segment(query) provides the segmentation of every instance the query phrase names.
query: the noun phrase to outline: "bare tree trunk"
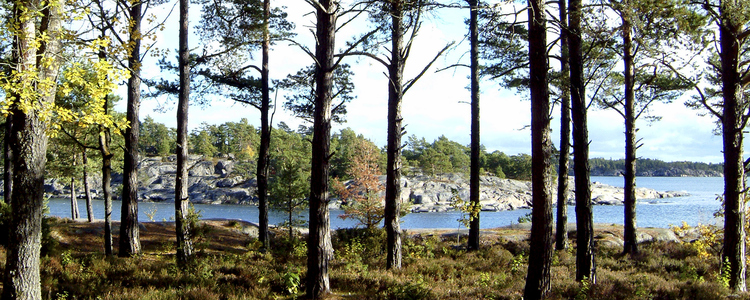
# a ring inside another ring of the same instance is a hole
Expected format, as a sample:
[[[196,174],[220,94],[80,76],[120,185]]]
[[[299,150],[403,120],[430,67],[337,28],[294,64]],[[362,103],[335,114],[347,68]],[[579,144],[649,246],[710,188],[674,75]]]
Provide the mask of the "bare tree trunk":
[[[743,116],[742,105],[743,91],[739,73],[740,47],[738,39],[742,31],[741,24],[736,24],[734,19],[731,15],[733,9],[739,8],[739,1],[722,1],[721,11],[722,21],[719,27],[721,51],[720,55],[722,67],[721,76],[723,89],[722,94],[724,103],[722,120],[725,189],[724,194],[724,246],[722,256],[722,262],[729,265],[729,286],[735,291],[746,291],[745,231],[744,173],[743,162]]]
[[[179,35],[179,95],[177,113],[177,163],[175,193],[175,217],[177,248],[176,255],[176,262],[178,266],[186,267],[192,258],[193,254],[193,243],[191,235],[191,224],[188,216],[190,199],[188,194],[189,176],[187,163],[188,155],[188,118],[190,87],[190,73],[188,39],[188,24],[189,0],[180,0],[179,4],[180,16],[179,20],[180,24]]]
[[[570,75],[571,115],[573,128],[574,167],[575,185],[577,241],[576,268],[576,281],[589,280],[596,283],[596,268],[594,250],[593,211],[591,201],[589,157],[589,142],[587,124],[587,107],[585,93],[585,84],[583,78],[583,60],[581,27],[582,7],[582,0],[569,0],[569,27]]]
[[[82,157],[83,169],[83,179],[84,191],[86,199],[86,203],[88,222],[90,223],[94,221],[94,216],[93,209],[92,198],[89,181],[88,170],[88,157],[85,149],[83,149]]]
[[[312,147],[309,210],[309,223],[306,291],[307,297],[316,299],[325,297],[330,291],[329,278],[328,274],[329,262],[333,255],[330,232],[328,204],[329,200],[329,176],[331,113],[334,61],[336,20],[338,5],[332,0],[321,0],[317,8],[316,39],[317,37],[316,54],[317,64],[315,74],[316,89]]]
[[[109,256],[113,255],[112,219],[112,198],[111,175],[111,162],[113,155],[110,150],[111,137],[110,128],[99,125],[99,149],[102,159],[102,165],[101,169],[102,177],[102,189],[104,201],[105,216],[104,227],[104,247],[105,255]],[[106,95],[102,107],[103,111],[105,115],[109,114],[110,95]],[[98,55],[98,59],[102,61],[106,60],[106,48],[102,46],[99,50]],[[101,38],[106,37],[106,29],[102,29]]]
[[[128,66],[131,71],[131,76],[128,81],[127,114],[129,125],[125,132],[124,178],[123,183],[120,236],[119,241],[119,257],[129,257],[141,253],[138,222],[138,175],[137,177],[139,151],[138,147],[139,127],[140,88],[141,81],[140,74],[140,57],[141,35],[140,29],[142,20],[141,9],[142,2],[135,2],[130,8],[130,15],[131,27],[129,40],[132,45],[128,60]]]
[[[624,201],[624,248],[623,253],[627,253],[633,255],[637,254],[636,212],[635,175],[636,170],[635,109],[634,82],[632,34],[632,26],[630,21],[630,17],[627,12],[622,12],[622,29],[624,53],[623,57],[624,67],[625,113],[625,148]]]
[[[80,216],[79,207],[78,207],[76,191],[75,181],[75,177],[71,175],[70,180],[70,193],[71,213],[71,217],[73,220],[77,220]],[[73,162],[72,165],[74,169],[76,165],[76,160],[77,158],[74,154],[73,158]]]
[[[403,96],[403,68],[404,60],[401,54],[403,47],[403,28],[402,24],[403,10],[401,0],[394,0],[390,2],[391,22],[391,37],[392,43],[391,60],[389,68],[388,130],[386,177],[386,194],[384,223],[387,236],[386,269],[401,268],[402,249],[401,242],[401,234],[399,217],[401,188],[401,145],[402,129],[401,103]]]
[[[8,114],[6,118],[5,130],[4,151],[4,193],[3,202],[10,203],[12,188],[13,169],[12,169],[14,157],[13,156],[13,152],[10,146],[10,139],[12,131],[13,118],[13,114]]]
[[[2,298],[6,300],[15,299],[41,299],[40,257],[43,208],[43,188],[48,137],[46,133],[48,126],[35,109],[22,110],[13,104],[11,113],[14,117],[9,141],[13,154],[13,192],[11,196],[11,215]],[[13,2],[11,22],[17,31],[13,32],[14,67],[17,72],[35,72],[39,80],[54,80],[57,76],[59,68],[61,16],[61,3],[53,2],[41,9],[28,1]],[[32,100],[17,94],[15,100],[27,104],[35,103],[44,105],[53,104],[56,86],[43,90],[33,90],[41,96]],[[12,83],[20,88],[24,86],[38,88],[25,78]],[[37,49],[34,45],[40,35],[46,35]]]
[[[269,150],[271,135],[271,130],[269,120],[270,102],[269,69],[268,64],[269,60],[270,44],[269,19],[270,19],[270,0],[264,0],[263,4],[264,14],[264,26],[262,50],[261,82],[262,82],[260,111],[261,115],[261,128],[256,177],[257,177],[257,190],[259,202],[259,239],[265,249],[270,249],[269,233],[268,206],[268,182]]]
[[[480,102],[479,79],[479,63],[478,40],[478,0],[469,0],[470,12],[470,41],[471,47],[470,51],[471,61],[471,154],[470,177],[470,199],[472,210],[470,225],[469,236],[467,248],[470,250],[479,250],[480,223],[479,214],[474,215],[474,209],[480,205],[480,149],[481,144],[480,139]]]
[[[293,220],[293,214],[292,203],[290,199],[288,209],[288,216],[289,228],[288,232],[289,236],[289,241],[291,241],[293,237],[293,228],[292,224]]]
[[[550,134],[550,128],[548,80],[548,65],[546,49],[546,29],[545,2],[541,0],[529,0],[529,48],[531,104],[532,158],[532,223],[528,272],[524,295],[524,299],[543,299],[550,288],[551,282],[551,266],[553,246],[552,225],[553,216],[552,209],[552,166],[551,162],[552,152],[552,144]]]
[[[76,219],[80,218],[80,214],[77,199],[75,181],[75,177],[71,177],[70,180],[70,191],[71,213],[71,218],[74,220],[78,220]]]
[[[556,250],[563,250],[567,248],[568,244],[567,221],[568,223],[567,210],[567,201],[569,194],[568,182],[569,178],[568,174],[570,155],[570,137],[571,133],[570,124],[571,121],[569,84],[570,80],[569,73],[568,29],[566,0],[558,1],[561,26],[560,34],[561,56],[561,74],[565,78],[561,87],[561,115],[559,157],[557,196],[557,216],[555,246]]]
[[[5,278],[3,292],[3,299],[41,299],[40,272],[41,226],[43,211],[43,188],[45,160],[45,155],[48,139],[46,135],[46,123],[39,120],[39,116],[33,113],[25,114],[20,110],[15,110],[12,135],[16,137],[12,139],[11,146],[14,150],[14,155],[17,159],[14,163],[14,191],[10,202],[12,211],[9,238],[8,255],[6,261]],[[34,136],[34,139],[22,140],[21,136]]]
[[[112,199],[111,176],[111,160],[113,156],[110,150],[110,144],[111,140],[109,128],[106,128],[100,125],[99,144],[100,148],[99,148],[102,158],[102,165],[101,169],[102,173],[102,186],[105,210],[104,235],[104,245],[105,255],[110,256],[113,254],[112,220]],[[107,113],[108,109],[109,96],[106,96],[106,100],[104,104],[104,112]]]

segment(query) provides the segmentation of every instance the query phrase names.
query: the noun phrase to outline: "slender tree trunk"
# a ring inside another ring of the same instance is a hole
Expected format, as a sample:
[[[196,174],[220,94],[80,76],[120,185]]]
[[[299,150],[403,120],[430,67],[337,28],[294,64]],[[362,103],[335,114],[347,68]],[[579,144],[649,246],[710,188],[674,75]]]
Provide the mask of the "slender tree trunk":
[[[634,77],[634,60],[632,52],[633,48],[632,43],[632,26],[630,20],[629,12],[622,12],[622,23],[624,75],[625,103],[625,149],[624,200],[624,248],[623,252],[632,255],[637,254],[636,225],[636,207],[635,180],[636,165],[635,114]]]
[[[384,220],[387,237],[386,243],[387,247],[386,264],[386,269],[400,269],[402,255],[401,234],[399,217],[401,188],[401,148],[402,126],[401,103],[403,96],[403,88],[402,84],[403,78],[404,59],[402,55],[403,45],[403,26],[402,22],[403,16],[402,0],[390,0],[391,22],[391,37],[392,43],[391,60],[389,68],[388,126],[387,149],[385,212]]]
[[[552,143],[550,135],[550,128],[548,80],[548,65],[546,49],[546,29],[545,2],[541,0],[529,0],[529,48],[531,104],[532,158],[532,224],[528,272],[524,295],[524,299],[543,299],[550,288],[551,281],[550,274],[553,247],[552,224],[553,217],[552,208],[552,166],[551,162],[552,152]]]
[[[70,191],[71,213],[71,217],[73,220],[77,220],[80,216],[80,214],[77,199],[75,181],[75,177],[71,175],[70,180]],[[76,160],[77,158],[74,154],[73,158],[73,162],[72,165],[74,169],[76,165]]]
[[[478,0],[469,0],[470,12],[470,40],[471,48],[470,52],[471,60],[471,154],[470,177],[470,200],[472,208],[468,245],[468,250],[479,250],[480,221],[478,212],[474,216],[474,209],[480,205],[480,150],[480,108],[479,77],[478,27]]]
[[[102,175],[102,189],[104,201],[105,216],[104,227],[104,247],[105,255],[109,256],[113,255],[112,219],[112,198],[111,175],[111,162],[113,155],[110,150],[111,137],[110,128],[99,125],[99,148],[102,159],[102,165],[101,169]],[[106,95],[102,107],[103,111],[105,115],[109,114],[110,95]],[[99,50],[98,55],[98,59],[102,61],[106,59],[106,49],[103,45]],[[103,39],[106,35],[106,29],[102,29],[101,36]],[[106,18],[102,15],[102,19]]]
[[[334,63],[336,21],[338,5],[332,0],[321,0],[317,9],[316,38],[317,38],[316,53],[317,66],[315,73],[315,79],[316,89],[312,147],[309,210],[309,229],[307,249],[308,250],[306,292],[308,298],[319,299],[330,293],[330,289],[328,272],[329,262],[333,255],[330,232],[328,204],[329,200],[329,178],[331,111]]]
[[[581,281],[586,279],[596,283],[596,266],[594,252],[594,240],[593,213],[591,201],[589,155],[589,143],[587,123],[587,107],[585,93],[585,85],[583,77],[583,61],[581,23],[582,13],[582,0],[569,0],[569,28],[570,80],[571,110],[574,156],[575,196],[576,202],[575,206],[576,214],[577,240],[576,257],[576,280]]]
[[[14,115],[10,139],[10,147],[13,152],[13,192],[10,199],[11,213],[2,299],[41,299],[40,257],[43,204],[43,187],[46,159],[48,122],[40,116],[36,109],[21,110],[14,104],[10,113]],[[39,81],[54,80],[57,76],[59,68],[61,16],[61,3],[53,1],[42,9],[27,1],[13,2],[11,23],[17,31],[12,32],[15,70],[20,73],[35,72]],[[41,90],[28,78],[22,78],[12,83],[18,88],[31,88],[40,96],[35,99],[30,99],[19,94],[14,98],[21,103],[49,105],[53,104],[56,87]],[[40,35],[46,36],[37,49],[34,45]],[[43,62],[41,58],[50,58]]]
[[[75,182],[75,178],[71,176],[70,181],[70,191],[71,213],[71,218],[74,220],[78,220],[76,219],[80,218],[80,214],[77,199]]]
[[[742,145],[743,139],[742,127],[743,119],[742,103],[743,93],[739,71],[740,45],[738,41],[741,31],[741,24],[736,24],[731,10],[739,8],[739,1],[722,1],[721,11],[722,21],[719,27],[721,51],[720,55],[722,66],[721,76],[723,89],[722,94],[724,103],[722,120],[725,189],[724,194],[725,210],[724,225],[724,246],[722,256],[722,262],[729,265],[729,286],[735,291],[746,291],[745,274],[746,270],[745,245],[745,219],[743,151]]]
[[[566,249],[568,245],[567,220],[567,201],[569,194],[568,182],[569,178],[568,174],[570,155],[570,137],[571,133],[570,124],[571,121],[569,83],[570,82],[569,71],[568,33],[567,24],[567,11],[566,0],[558,1],[561,26],[560,34],[561,56],[561,73],[564,78],[561,90],[561,115],[559,157],[557,205],[556,242],[555,246],[556,250],[562,250]]]
[[[261,132],[256,176],[257,178],[257,190],[259,202],[259,239],[265,249],[270,248],[269,242],[268,197],[268,181],[269,149],[271,136],[271,132],[269,120],[270,102],[269,70],[270,34],[269,30],[270,8],[270,0],[264,0],[263,4],[264,12],[264,26],[262,50],[261,82],[262,82],[260,111],[261,115]]]
[[[293,228],[292,224],[293,220],[293,209],[291,199],[289,202],[288,211],[289,233],[288,231],[289,237],[289,241],[291,241],[293,237]]]
[[[86,203],[88,222],[91,223],[94,221],[94,216],[93,209],[92,198],[89,181],[88,170],[88,157],[85,148],[82,153],[83,173],[83,179],[84,191],[86,199]]]
[[[189,177],[187,162],[188,156],[188,118],[190,87],[190,73],[188,39],[189,30],[188,26],[189,0],[180,0],[179,5],[180,14],[179,45],[179,95],[177,113],[177,164],[175,194],[175,217],[177,248],[176,263],[180,266],[187,266],[193,255],[193,243],[191,233],[191,224],[189,218],[189,204],[190,202],[188,193]]]
[[[10,203],[12,188],[13,169],[12,169],[14,157],[13,156],[13,152],[10,146],[10,139],[12,131],[13,118],[13,114],[8,114],[6,118],[5,129],[4,152],[4,193],[3,202]]]
[[[102,158],[102,165],[101,169],[102,175],[102,186],[105,212],[104,231],[104,245],[105,255],[110,256],[113,254],[112,220],[112,199],[111,176],[111,161],[113,156],[110,150],[110,144],[111,140],[109,128],[100,126],[99,131],[99,148]],[[108,113],[108,108],[109,96],[106,96],[106,100],[103,106],[105,114]]]
[[[139,127],[140,89],[141,80],[140,75],[140,56],[141,34],[140,30],[142,18],[141,13],[141,2],[137,2],[130,7],[130,17],[131,25],[129,41],[132,45],[128,60],[128,66],[131,71],[131,76],[128,81],[127,110],[127,118],[129,125],[125,132],[124,176],[122,198],[121,221],[118,256],[127,257],[138,255],[141,251],[138,222],[138,175],[137,177],[139,151],[138,147]]]

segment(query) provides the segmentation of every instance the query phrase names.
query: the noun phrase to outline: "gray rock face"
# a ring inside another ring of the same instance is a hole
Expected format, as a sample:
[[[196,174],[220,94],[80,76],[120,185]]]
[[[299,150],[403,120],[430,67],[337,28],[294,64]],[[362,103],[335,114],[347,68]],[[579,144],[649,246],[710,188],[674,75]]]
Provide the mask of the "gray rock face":
[[[227,177],[232,171],[234,163],[232,161],[224,160],[219,160],[214,167],[214,174],[218,175],[222,177]]]
[[[217,204],[230,203],[234,204],[255,203],[256,184],[255,180],[246,180],[242,177],[231,174],[233,161],[225,159],[215,162],[204,160],[202,156],[192,155],[188,158],[189,179],[188,188],[190,200],[194,203],[204,203]],[[147,157],[142,159],[139,165],[139,188],[138,193],[140,201],[167,202],[175,202],[176,155],[167,157]],[[69,194],[69,189],[66,183],[56,179],[50,179],[45,182],[45,191],[48,196],[65,197]],[[101,175],[94,173],[90,180],[95,197],[101,198]],[[113,198],[117,199],[121,196],[116,192],[122,184],[122,175],[113,173]]]
[[[403,190],[405,195],[408,191],[408,198],[402,197],[402,201],[413,201],[412,212],[423,212],[444,211],[453,209],[451,205],[455,201],[453,193],[454,189],[457,197],[468,201],[469,195],[469,180],[459,175],[453,174],[439,177],[417,176],[403,178],[405,184]],[[480,177],[480,201],[483,211],[498,211],[531,207],[531,192],[530,183],[516,180],[502,179],[495,177]]]
[[[455,174],[440,177],[414,176],[403,178],[404,186],[403,191],[408,193],[408,199],[402,195],[402,202],[412,201],[412,212],[431,212],[452,210],[453,197],[452,190],[456,191],[459,198],[469,201],[469,184],[468,179]],[[531,208],[531,182],[485,176],[481,176],[480,181],[480,202],[483,211],[498,211]],[[623,189],[595,182],[591,184],[592,194],[592,203],[596,205],[622,205],[624,200]],[[636,188],[636,195],[638,200],[643,200],[687,196],[687,192],[680,192],[670,191],[664,192],[643,188]],[[575,204],[575,198],[574,191],[571,192],[567,203],[571,205]],[[571,177],[570,188],[574,187]]]
[[[200,161],[196,163],[192,165],[193,166],[189,168],[189,176],[194,177],[198,177],[209,176],[213,174],[214,172],[214,167],[212,162],[210,161]]]
[[[240,204],[257,204],[257,183],[255,179],[247,179],[232,173],[234,161],[229,157],[214,162],[205,160],[200,156],[189,156],[188,163],[190,176],[188,190],[191,202],[198,203],[221,204],[225,203]],[[452,205],[458,196],[467,201],[469,197],[469,178],[458,174],[447,174],[434,177],[420,175],[402,177],[402,191],[400,197],[402,203],[411,203],[411,212],[439,212],[453,210]],[[149,157],[142,159],[139,165],[139,200],[144,201],[171,202],[175,201],[175,192],[176,160],[174,156],[168,157]],[[483,211],[497,211],[531,208],[531,182],[484,176],[480,178],[480,203]],[[594,182],[592,186],[592,203],[599,205],[622,205],[623,197],[623,189]],[[639,200],[685,196],[685,192],[661,192],[640,187],[636,192]],[[49,178],[45,183],[45,191],[50,196],[65,197],[69,192],[66,182]],[[93,190],[101,192],[101,179],[94,173],[91,180]],[[113,191],[117,191],[122,183],[122,175],[113,174]],[[340,202],[333,199],[329,205],[333,208],[340,207]],[[570,192],[569,204],[575,204],[574,193]],[[380,176],[380,181],[385,183],[385,176]],[[119,194],[115,192],[113,196],[119,198]]]

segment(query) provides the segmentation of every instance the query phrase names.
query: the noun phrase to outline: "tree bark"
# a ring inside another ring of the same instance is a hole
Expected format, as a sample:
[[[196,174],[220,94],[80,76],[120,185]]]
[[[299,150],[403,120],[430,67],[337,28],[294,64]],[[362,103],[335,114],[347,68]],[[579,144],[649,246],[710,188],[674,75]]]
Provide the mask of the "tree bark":
[[[386,179],[386,194],[384,223],[386,231],[386,269],[400,269],[402,255],[401,234],[399,216],[401,188],[401,149],[402,125],[401,104],[403,96],[403,88],[402,84],[403,78],[404,59],[402,55],[403,45],[403,26],[402,22],[403,16],[402,0],[391,0],[390,4],[391,22],[391,36],[392,48],[389,69],[388,123]]]
[[[104,223],[104,247],[105,255],[109,256],[113,255],[112,219],[112,198],[111,175],[111,161],[114,155],[110,152],[111,135],[110,128],[99,125],[99,149],[102,159],[101,174],[102,172],[102,189],[104,201],[105,216]],[[104,101],[102,109],[105,115],[109,114],[110,95],[106,95]],[[105,46],[101,46],[98,53],[98,59],[103,61],[107,59]],[[101,29],[101,38],[106,37],[106,29]],[[104,19],[103,15],[101,18]]]
[[[269,231],[268,206],[268,181],[269,159],[269,151],[271,135],[271,130],[269,121],[270,101],[269,70],[270,34],[269,30],[270,8],[270,0],[264,0],[263,4],[264,14],[264,27],[262,49],[261,82],[262,86],[261,93],[261,105],[260,109],[261,117],[261,124],[260,141],[256,174],[257,180],[257,190],[259,202],[259,239],[265,249],[270,249]]]
[[[582,6],[581,0],[569,0],[569,27],[570,79],[571,110],[574,156],[575,196],[576,202],[575,206],[576,214],[577,239],[576,262],[576,280],[580,281],[585,280],[596,282],[596,266],[594,252],[593,212],[591,201],[589,157],[589,143],[587,123],[587,108],[583,75],[582,32],[581,28]]]
[[[71,177],[70,180],[70,191],[71,213],[71,218],[74,220],[78,220],[76,219],[80,218],[80,214],[77,199],[75,181],[75,177]]]
[[[13,122],[9,140],[13,155],[13,192],[10,199],[11,209],[10,229],[6,260],[2,299],[41,299],[40,257],[43,208],[43,188],[46,159],[48,123],[36,109],[20,110],[17,105],[12,105]],[[11,32],[13,39],[14,69],[21,74],[25,72],[35,72],[39,81],[54,81],[57,76],[59,68],[61,17],[61,3],[51,3],[43,8],[38,7],[30,1],[18,1],[13,3],[11,24],[17,31]],[[16,93],[15,100],[26,104],[51,105],[54,101],[56,85],[43,90],[28,78],[21,77],[13,83],[17,88],[30,87],[40,96],[33,100]],[[40,35],[47,35],[37,49],[34,45]],[[37,22],[40,27],[36,28]]]
[[[111,175],[111,162],[113,155],[110,151],[110,146],[111,138],[109,128],[100,125],[99,130],[99,148],[102,158],[102,165],[101,169],[102,175],[102,186],[105,212],[104,231],[104,245],[105,255],[109,256],[113,255],[112,219],[112,198]],[[103,106],[105,114],[108,113],[109,96],[106,96],[106,100]],[[100,52],[100,59],[102,59],[102,55]]]
[[[309,210],[309,229],[307,249],[308,252],[306,290],[307,297],[316,299],[321,298],[330,293],[330,289],[328,272],[329,262],[333,255],[330,233],[328,203],[329,205],[329,175],[331,115],[331,110],[334,63],[335,37],[337,11],[337,4],[332,0],[321,0],[317,9],[316,38],[317,36],[316,55],[317,65],[315,73],[315,79],[316,89],[312,147]]]
[[[12,168],[14,158],[12,149],[10,146],[10,139],[12,130],[13,118],[13,114],[8,114],[6,118],[5,128],[4,151],[4,193],[3,202],[10,203],[12,188],[13,169]]]
[[[141,34],[140,30],[142,18],[141,11],[142,2],[135,2],[129,9],[131,25],[129,42],[132,46],[128,59],[128,66],[131,72],[131,76],[128,81],[127,104],[127,113],[126,117],[129,125],[125,132],[124,177],[123,184],[121,214],[121,221],[118,256],[129,257],[139,254],[141,250],[138,222],[138,178],[137,174],[139,151],[138,147],[139,129],[140,87],[141,82],[140,73],[140,58]]]
[[[624,67],[625,111],[625,158],[624,191],[624,248],[623,253],[634,255],[637,254],[636,200],[635,187],[636,189],[635,174],[636,170],[635,107],[634,84],[634,64],[632,40],[632,27],[629,13],[625,10],[622,15],[623,59]]]
[[[569,69],[568,31],[567,16],[567,8],[565,0],[558,1],[561,26],[560,34],[561,56],[561,75],[564,79],[561,88],[561,115],[559,157],[557,196],[557,216],[555,246],[556,250],[563,250],[567,248],[568,244],[567,221],[567,201],[569,194],[568,182],[569,178],[568,174],[570,155],[570,137],[571,133],[570,124],[571,120],[569,82],[570,82]]]
[[[179,90],[177,114],[177,164],[175,190],[175,217],[177,248],[176,255],[176,262],[178,266],[186,267],[192,258],[193,254],[193,243],[191,235],[191,224],[189,218],[189,197],[188,192],[189,180],[188,165],[187,167],[188,151],[188,118],[190,87],[190,73],[188,39],[188,24],[189,0],[180,0],[179,5],[180,16],[179,43]]]
[[[552,176],[552,144],[550,136],[550,128],[548,80],[548,72],[545,5],[544,0],[529,0],[529,58],[530,78],[529,85],[531,92],[532,178],[532,223],[528,272],[524,295],[524,299],[543,299],[550,288],[551,281],[550,276],[553,246],[552,235],[552,192],[551,188]]]
[[[722,130],[723,142],[725,187],[724,196],[724,246],[722,256],[722,262],[729,265],[729,286],[735,291],[746,291],[745,274],[746,270],[745,245],[745,205],[743,197],[745,187],[744,183],[743,150],[742,146],[743,140],[743,117],[742,104],[743,91],[740,79],[739,67],[740,49],[739,36],[742,31],[741,24],[737,24],[732,9],[738,7],[739,1],[722,1],[721,11],[720,38],[721,51],[720,55],[722,68],[721,74],[723,103]]]
[[[84,148],[82,153],[83,173],[83,181],[84,191],[86,199],[86,203],[88,222],[90,223],[94,221],[94,217],[92,199],[90,188],[88,172],[88,157],[85,149]]]
[[[43,204],[43,193],[44,169],[46,161],[45,156],[48,139],[45,132],[48,125],[40,120],[39,116],[32,112],[25,114],[20,110],[15,110],[11,146],[14,150],[14,155],[17,159],[14,163],[14,176],[13,181],[15,190],[10,201],[12,213],[10,228],[8,252],[6,263],[3,299],[41,299],[40,272],[41,227]]]
[[[474,209],[480,205],[480,144],[480,102],[479,79],[478,23],[478,0],[469,0],[470,12],[470,41],[471,47],[470,51],[471,61],[471,147],[470,180],[470,199],[472,210],[470,225],[469,236],[467,248],[470,250],[479,250],[480,223],[479,212],[474,216]]]

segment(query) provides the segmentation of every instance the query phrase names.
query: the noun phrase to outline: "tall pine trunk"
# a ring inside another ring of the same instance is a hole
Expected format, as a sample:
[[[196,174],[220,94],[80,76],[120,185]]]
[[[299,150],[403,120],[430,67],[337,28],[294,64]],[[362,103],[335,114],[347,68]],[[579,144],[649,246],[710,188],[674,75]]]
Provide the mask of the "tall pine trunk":
[[[129,126],[125,132],[124,174],[121,213],[121,221],[118,256],[129,257],[139,254],[141,250],[138,222],[138,173],[139,151],[138,147],[139,127],[140,89],[141,82],[140,73],[140,58],[141,34],[140,30],[142,18],[141,11],[142,2],[135,2],[130,8],[130,18],[131,24],[129,41],[132,46],[128,59],[128,66],[132,74],[128,80],[127,97],[127,112],[126,116]]]
[[[634,82],[634,64],[632,40],[632,26],[630,20],[629,12],[625,11],[622,15],[623,59],[624,67],[625,111],[625,158],[624,191],[624,248],[623,253],[627,253],[632,255],[637,254],[636,211],[635,174],[636,170],[635,107]]]
[[[470,41],[471,47],[470,51],[471,61],[471,150],[470,177],[470,200],[472,209],[471,215],[468,245],[468,250],[478,250],[479,246],[480,224],[479,213],[474,211],[480,204],[480,144],[480,108],[479,73],[478,28],[478,0],[469,0],[470,12]]]
[[[583,77],[583,60],[581,23],[582,13],[582,0],[569,0],[569,27],[568,31],[570,62],[570,78],[571,112],[574,156],[575,198],[577,240],[576,261],[576,281],[589,280],[596,283],[596,268],[594,252],[594,242],[593,213],[591,201],[589,157],[589,143],[587,123],[587,107],[585,93],[585,85]]]
[[[556,250],[564,250],[568,246],[567,219],[567,201],[569,194],[568,182],[569,178],[568,174],[570,157],[570,137],[571,133],[570,125],[571,119],[569,82],[570,84],[569,67],[568,34],[567,11],[566,0],[558,1],[561,26],[560,34],[561,62],[561,75],[563,78],[561,88],[561,107],[559,159],[557,194],[557,216],[555,246]]]
[[[256,176],[257,178],[257,190],[259,202],[259,239],[265,249],[270,248],[269,242],[268,197],[268,181],[269,159],[269,151],[271,135],[271,130],[269,121],[270,101],[269,70],[270,34],[269,30],[270,8],[270,0],[264,0],[263,4],[264,16],[264,25],[262,49],[261,84],[262,82],[260,111],[261,115],[261,124],[260,141]]]
[[[387,145],[386,188],[386,195],[384,223],[387,235],[386,242],[386,269],[397,269],[401,268],[402,249],[400,223],[399,218],[401,187],[401,149],[402,127],[401,103],[403,96],[403,65],[404,61],[402,56],[403,44],[403,26],[402,21],[403,15],[402,0],[390,0],[391,24],[391,59],[389,67],[389,77]]]
[[[175,217],[177,248],[176,254],[176,263],[180,266],[184,267],[188,265],[193,255],[193,243],[191,235],[191,224],[189,218],[189,197],[188,193],[189,177],[187,162],[189,152],[188,145],[188,118],[190,87],[190,73],[188,39],[188,24],[189,0],[180,0],[179,5],[180,16],[179,21],[180,25],[179,32],[179,90],[177,114],[177,163],[175,191]]]
[[[550,135],[550,128],[548,78],[548,56],[546,50],[546,29],[545,2],[541,0],[529,0],[529,56],[531,104],[532,191],[532,223],[528,272],[524,295],[524,299],[543,299],[550,288],[551,280],[551,268],[553,244],[552,227],[553,214],[552,209],[552,191],[550,185],[552,181],[552,143]]]
[[[48,120],[44,119],[36,109],[20,110],[18,105],[13,105],[10,113],[13,114],[9,145],[13,152],[13,192],[10,199],[11,213],[2,299],[41,299],[40,257],[43,205],[43,188],[46,160]],[[29,1],[15,1],[12,8],[12,27],[18,31],[11,32],[13,40],[13,67],[17,73],[34,72],[39,81],[54,81],[57,76],[59,68],[61,17],[61,3],[53,2],[41,9]],[[21,77],[11,82],[18,89],[32,88],[39,96],[32,100],[14,92],[16,101],[29,105],[51,105],[54,101],[56,86],[43,90],[42,85],[36,85],[28,78]],[[46,36],[36,48],[39,36]]]
[[[742,99],[744,95],[739,71],[740,51],[739,37],[742,31],[741,24],[737,24],[732,10],[737,8],[740,1],[722,1],[721,12],[722,19],[719,27],[721,52],[720,54],[722,70],[721,72],[723,105],[722,125],[725,187],[724,194],[725,215],[724,220],[724,246],[722,256],[722,264],[728,264],[730,288],[736,291],[746,291],[745,274],[746,270],[745,243],[745,214],[743,152],[742,144],[743,140],[742,126],[743,122]]]
[[[86,199],[86,203],[87,213],[88,222],[90,223],[94,221],[94,216],[92,198],[88,173],[88,156],[86,152],[88,150],[83,149],[82,155],[83,173],[83,186]]]
[[[316,299],[321,298],[330,293],[329,276],[329,262],[333,255],[333,251],[331,242],[328,205],[329,201],[329,187],[330,135],[332,114],[331,110],[333,81],[335,40],[336,21],[338,5],[332,0],[321,0],[317,9],[316,39],[316,56],[317,64],[315,74],[315,100],[312,148],[309,208],[309,229],[307,249],[307,269],[306,291],[307,297]]]

